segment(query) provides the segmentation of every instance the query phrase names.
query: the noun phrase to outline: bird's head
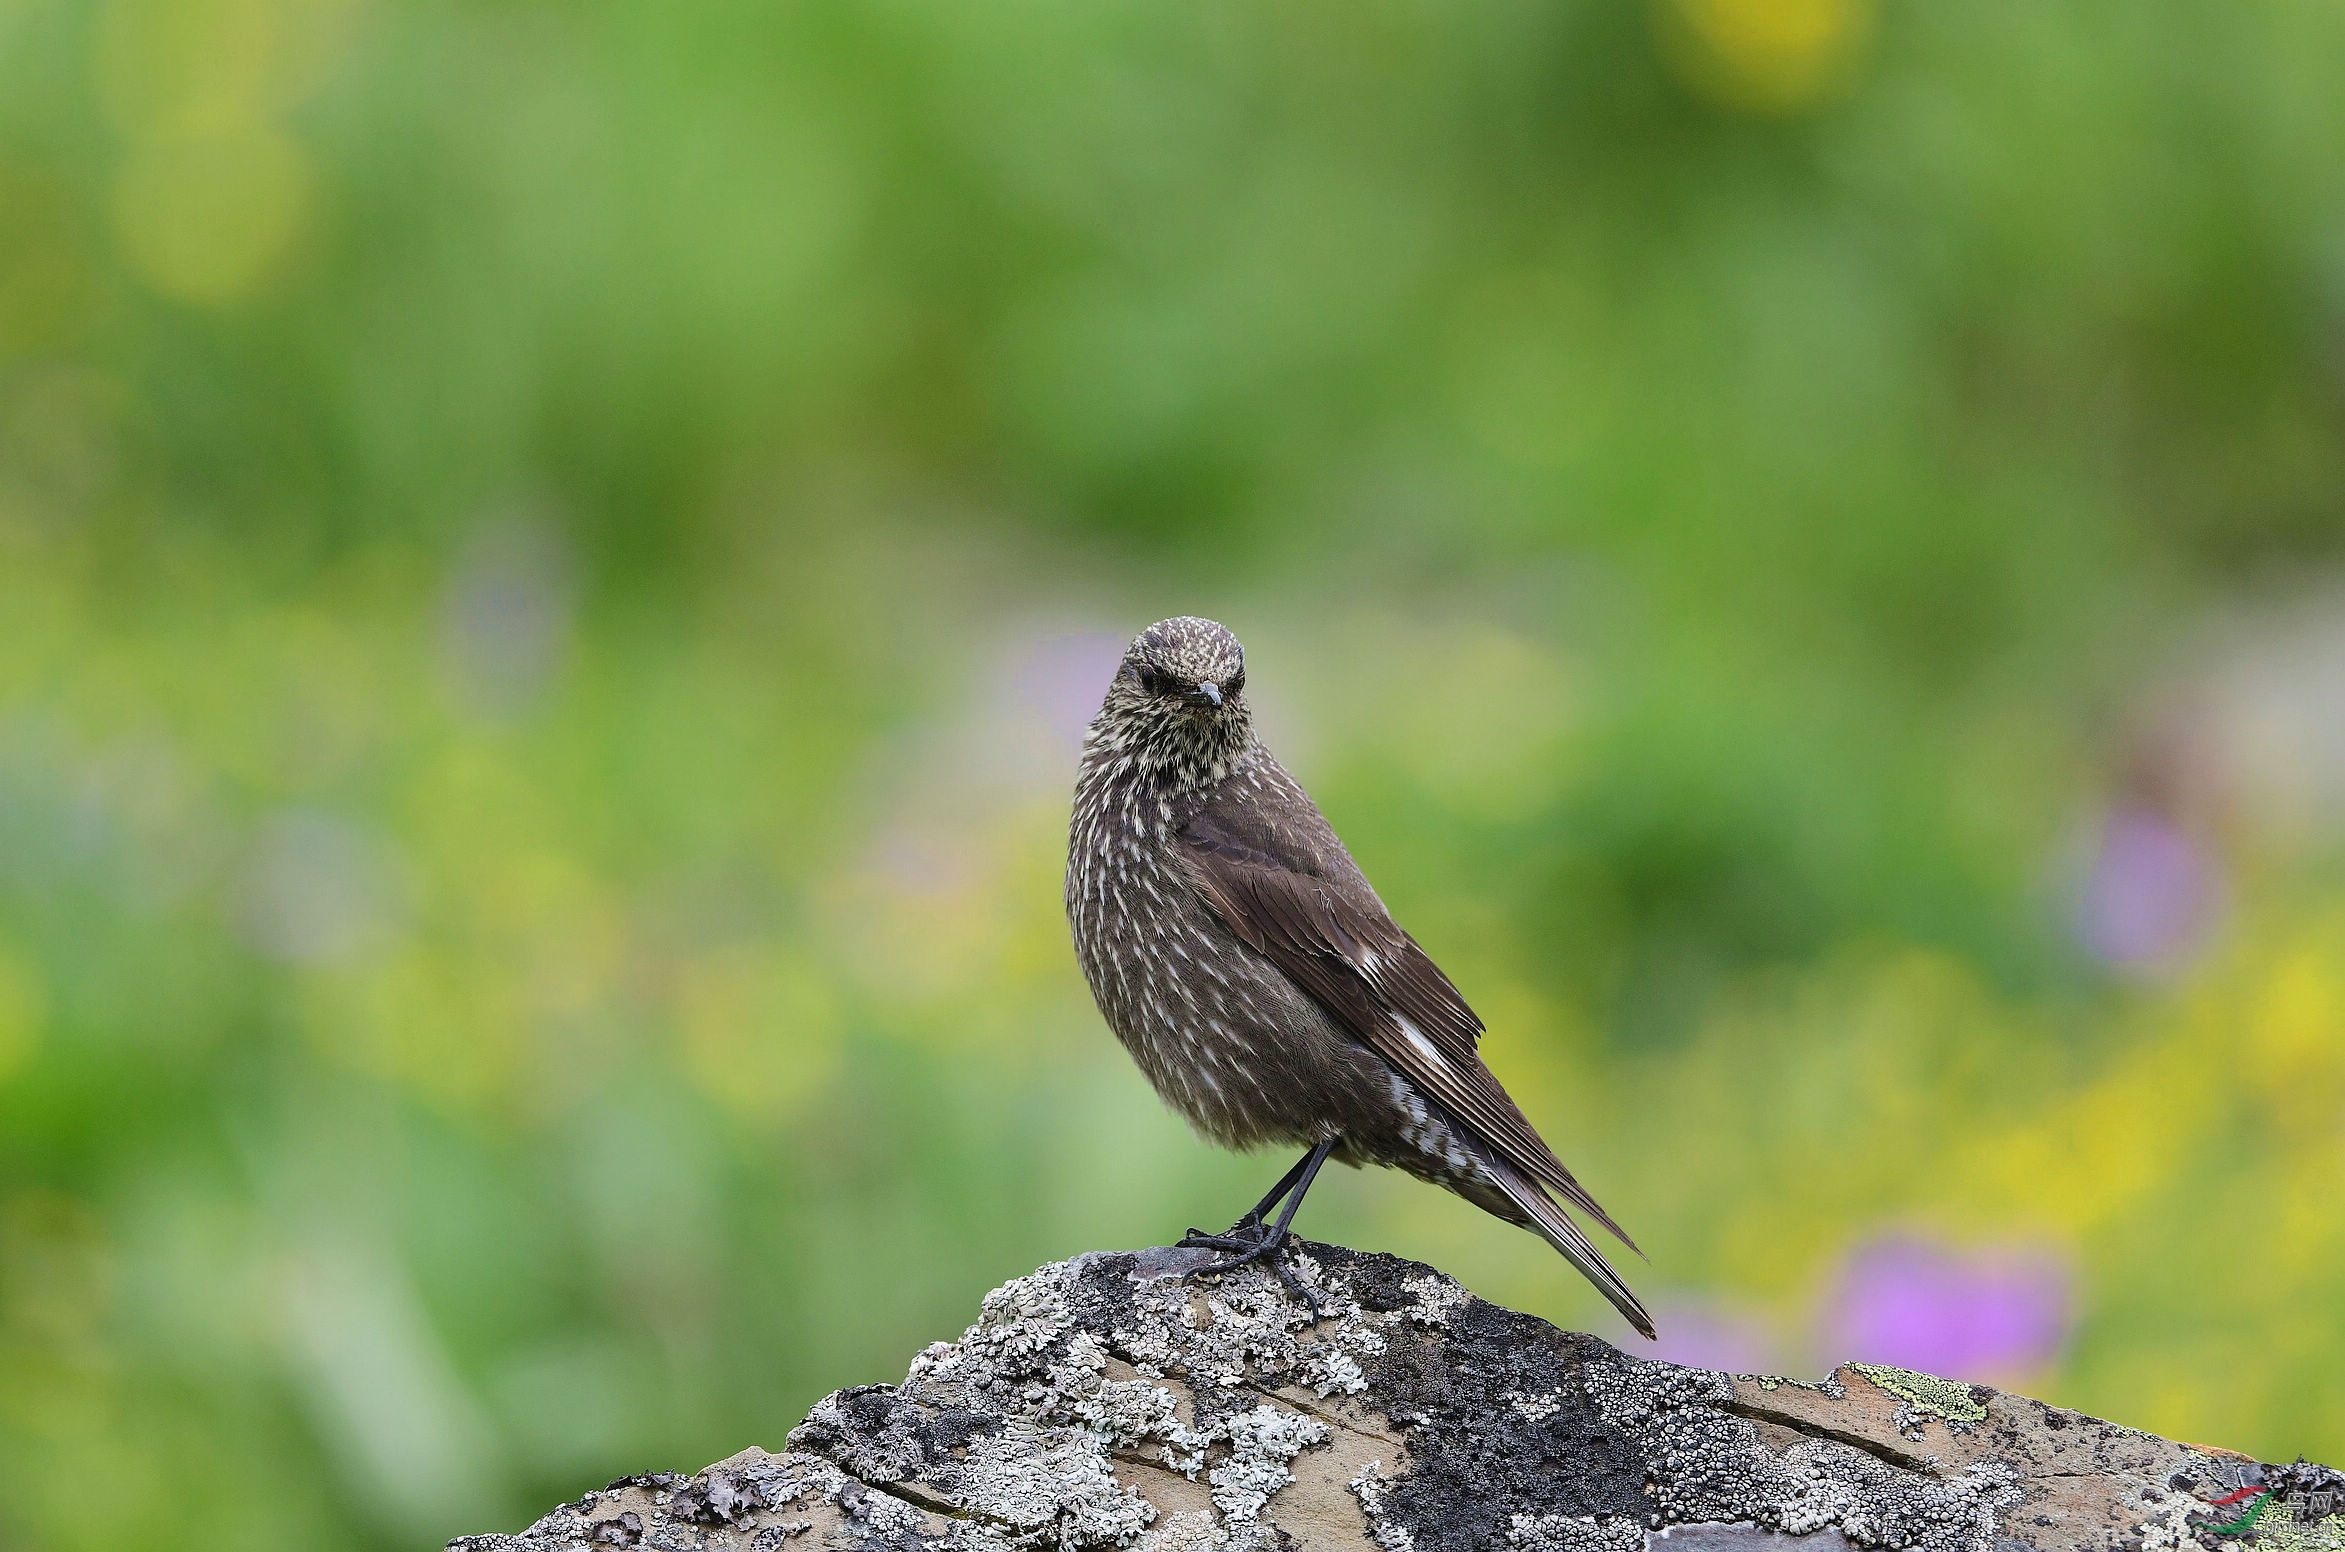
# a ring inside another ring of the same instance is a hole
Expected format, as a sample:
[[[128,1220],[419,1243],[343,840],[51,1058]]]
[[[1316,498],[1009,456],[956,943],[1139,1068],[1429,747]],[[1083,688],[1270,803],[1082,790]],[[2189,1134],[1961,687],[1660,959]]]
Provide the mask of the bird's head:
[[[1230,631],[1212,620],[1183,616],[1158,621],[1139,634],[1129,646],[1111,684],[1093,732],[1186,784],[1199,785],[1218,779],[1252,740],[1250,710],[1245,699],[1244,651]]]

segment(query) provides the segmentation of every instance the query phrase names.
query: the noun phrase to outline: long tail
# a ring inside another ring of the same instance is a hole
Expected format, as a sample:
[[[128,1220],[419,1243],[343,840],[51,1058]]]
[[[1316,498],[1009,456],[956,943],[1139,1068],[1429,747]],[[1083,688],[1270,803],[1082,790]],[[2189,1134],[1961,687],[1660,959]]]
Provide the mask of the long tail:
[[[1649,1339],[1658,1339],[1653,1319],[1632,1290],[1586,1236],[1542,1188],[1488,1147],[1477,1147],[1483,1177],[1520,1214],[1499,1211],[1500,1203],[1485,1204],[1499,1216],[1523,1223],[1537,1233],[1578,1270],[1636,1330]]]

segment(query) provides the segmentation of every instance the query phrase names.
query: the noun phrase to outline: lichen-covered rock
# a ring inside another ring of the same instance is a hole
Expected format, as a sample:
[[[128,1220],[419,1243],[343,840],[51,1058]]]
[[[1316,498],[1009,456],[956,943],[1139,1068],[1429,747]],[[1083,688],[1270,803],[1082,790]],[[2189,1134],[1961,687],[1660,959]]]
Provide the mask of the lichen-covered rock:
[[[1818,1386],[1654,1363],[1476,1299],[1437,1271],[1393,1258],[1307,1244],[1293,1266],[1322,1299],[1318,1320],[1259,1270],[1204,1284],[1188,1278],[1211,1254],[1167,1249],[1077,1257],[995,1289],[966,1333],[919,1354],[903,1383],[841,1390],[818,1403],[778,1455],[750,1449],[690,1479],[666,1473],[630,1478],[559,1508],[519,1535],[459,1538],[459,1552],[582,1552],[620,1546],[676,1552],[972,1552],[1119,1547],[1145,1552],[1470,1552],[1694,1552],[1844,1552],[1853,1547],[1939,1552],[2244,1552],[2345,1552],[2345,1477],[2181,1445],[1988,1389],[1874,1365],[1847,1364]]]

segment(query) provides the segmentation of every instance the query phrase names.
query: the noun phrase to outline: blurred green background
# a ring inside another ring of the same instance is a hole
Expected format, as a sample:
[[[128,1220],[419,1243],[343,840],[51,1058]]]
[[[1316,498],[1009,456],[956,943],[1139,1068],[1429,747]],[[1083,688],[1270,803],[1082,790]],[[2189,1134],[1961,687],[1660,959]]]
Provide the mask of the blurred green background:
[[[521,1522],[606,1477],[769,1445],[828,1387],[895,1377],[996,1283],[1049,1258],[1227,1222],[1286,1161],[1215,1154],[1160,1108],[1088,1003],[1057,894],[1075,745],[1123,637],[1165,613],[1215,614],[1248,643],[1262,722],[1396,909],[1488,1017],[1493,1065],[1653,1259],[1632,1269],[1679,1356],[1811,1375],[1843,1356],[1933,1365],[2163,1432],[2287,1458],[2345,1447],[2345,10],[2324,4],[1882,6],[1868,0],[872,4],[495,0],[0,0],[0,1547],[401,1548]],[[1621,1324],[1540,1244],[1412,1181],[1337,1171],[1310,1200],[1307,1232],[1432,1259],[1502,1301],[1627,1341]]]

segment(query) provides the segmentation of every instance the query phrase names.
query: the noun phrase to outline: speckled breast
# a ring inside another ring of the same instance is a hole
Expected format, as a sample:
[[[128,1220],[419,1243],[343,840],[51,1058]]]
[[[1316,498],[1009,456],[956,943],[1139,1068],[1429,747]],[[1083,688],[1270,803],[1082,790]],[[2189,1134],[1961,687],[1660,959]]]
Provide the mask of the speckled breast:
[[[1113,769],[1085,768],[1071,826],[1066,902],[1079,962],[1105,1018],[1160,1094],[1206,1134],[1240,1146],[1262,1139],[1246,1058],[1294,1011],[1283,1007],[1197,893],[1176,857],[1181,810],[1137,780]]]

